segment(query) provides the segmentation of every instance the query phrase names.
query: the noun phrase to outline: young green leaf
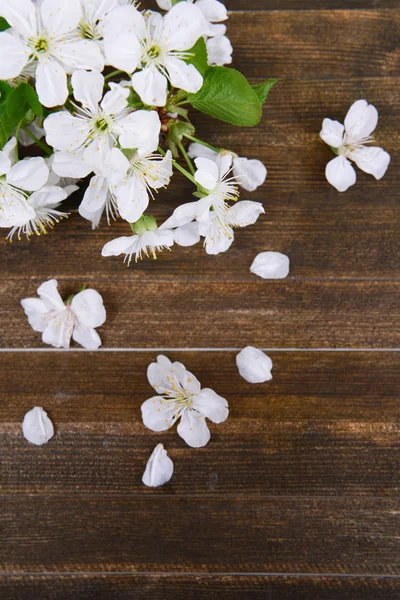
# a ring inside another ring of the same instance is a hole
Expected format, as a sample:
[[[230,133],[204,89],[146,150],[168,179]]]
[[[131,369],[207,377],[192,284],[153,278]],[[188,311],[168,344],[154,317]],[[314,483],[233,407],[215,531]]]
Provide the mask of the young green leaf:
[[[254,126],[258,124],[261,118],[262,112],[262,107],[259,98],[246,79],[239,71],[225,67],[211,67],[205,72],[203,87],[195,94],[189,94],[188,100],[195,108],[204,113],[220,120],[239,126]]]
[[[188,57],[185,61],[186,63],[194,65],[201,75],[204,75],[208,67],[208,55],[205,40],[201,37],[191,49],[187,51]]]
[[[3,18],[5,17],[0,17],[0,31],[4,31],[10,28],[10,26],[8,22]]]
[[[270,79],[266,81],[259,84],[256,84],[252,85],[252,87],[260,101],[262,105],[265,103],[268,97],[269,93],[273,86],[277,83],[278,79]]]
[[[172,0],[172,6],[174,6],[178,3],[182,1],[183,0]]]
[[[0,81],[0,115],[4,113],[6,109],[6,103],[7,99],[10,95],[12,92],[14,88],[4,81]]]
[[[30,108],[34,112],[36,116],[42,116],[43,112],[43,108],[39,101],[35,90],[27,83],[21,83],[18,87],[14,89],[7,99],[7,113],[10,118],[18,121],[22,120]]]

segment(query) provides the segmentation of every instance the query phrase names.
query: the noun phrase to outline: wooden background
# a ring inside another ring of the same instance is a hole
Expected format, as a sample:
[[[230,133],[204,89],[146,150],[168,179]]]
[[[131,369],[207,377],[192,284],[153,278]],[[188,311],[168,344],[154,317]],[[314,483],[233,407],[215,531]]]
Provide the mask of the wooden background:
[[[197,116],[198,132],[212,143],[264,160],[270,172],[266,185],[246,198],[263,202],[267,214],[253,227],[240,231],[230,253],[209,258],[200,247],[174,251],[127,269],[120,259],[104,259],[99,255],[104,242],[127,232],[123,222],[92,232],[76,211],[51,234],[27,243],[1,243],[0,368],[0,510],[0,597],[4,600],[63,599],[241,600],[290,599],[394,599],[400,597],[399,454],[399,277],[400,213],[399,209],[400,13],[398,0],[230,0],[229,34],[235,49],[235,65],[255,83],[267,77],[279,77],[258,129],[238,129]],[[206,449],[190,450],[173,430],[157,436],[141,424],[140,404],[153,393],[145,378],[146,368],[162,348],[171,359],[182,360],[203,382],[228,399],[232,413],[227,423],[212,428],[212,438]],[[42,347],[40,336],[31,330],[18,303],[49,277],[56,277],[65,297],[85,283],[97,289],[105,299],[109,319],[100,331],[104,352],[58,351]],[[351,103],[361,97],[376,105],[381,116],[376,139],[393,157],[387,176],[379,183],[359,171],[357,185],[341,195],[325,182],[324,166],[333,155],[317,136],[324,116],[342,121]],[[236,351],[248,343],[267,349],[274,362],[274,381],[252,387],[239,377],[235,365]],[[164,442],[176,466],[171,483],[158,491],[143,487],[141,476],[148,457],[157,442]],[[25,412],[37,404],[46,408],[56,427],[56,435],[47,447],[35,448],[22,439],[21,424]],[[291,257],[291,273],[286,281],[265,282],[251,275],[248,268],[257,253],[264,250],[282,251]],[[178,203],[190,199],[190,188],[179,177],[157,203],[156,214],[164,219]]]

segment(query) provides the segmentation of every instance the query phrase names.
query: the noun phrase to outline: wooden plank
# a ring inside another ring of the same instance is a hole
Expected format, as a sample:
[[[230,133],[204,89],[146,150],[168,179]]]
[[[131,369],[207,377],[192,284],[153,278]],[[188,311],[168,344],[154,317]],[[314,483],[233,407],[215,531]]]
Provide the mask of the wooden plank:
[[[141,421],[140,404],[153,393],[144,374],[153,357],[152,353],[36,354],[29,355],[29,373],[25,354],[0,355],[0,391],[2,399],[0,410],[0,453],[5,457],[0,474],[0,493],[124,495],[153,494],[140,483],[144,467],[156,443],[164,442],[175,464],[175,476],[164,491],[169,494],[239,494],[244,496],[275,495],[349,495],[354,496],[397,495],[400,485],[398,444],[399,432],[398,378],[400,353],[271,353],[274,363],[274,379],[266,385],[254,386],[246,383],[237,373],[233,353],[172,353],[171,358],[184,362],[199,378],[203,385],[211,387],[229,400],[230,418],[222,425],[212,427],[212,440],[205,449],[190,450],[178,436],[175,429],[159,435],[145,429]],[[23,414],[35,405],[43,405],[56,425],[56,436],[46,447],[34,448],[23,439],[21,429]]]
[[[393,577],[267,576],[173,575],[121,575],[104,573],[95,575],[72,575],[0,576],[0,589],[2,600],[30,600],[44,597],[48,600],[77,600],[92,600],[108,600],[113,597],[122,600],[146,600],[150,597],[154,600],[261,600],[276,598],[288,600],[337,600],[340,596],[340,600],[389,600],[397,598],[400,591],[400,579]]]
[[[398,8],[398,4],[397,0],[224,0],[223,2],[229,11],[253,11],[264,12],[280,10],[280,11],[289,10],[314,10],[329,9],[333,10],[338,9],[369,9]],[[157,4],[155,0],[146,0],[141,4],[145,8],[150,8],[157,11]]]
[[[133,499],[121,498],[86,498],[6,497],[0,500],[2,527],[0,531],[0,571],[13,573],[34,572],[143,571],[147,572],[276,573],[399,574],[399,533],[398,502],[386,499],[365,499],[361,501],[335,498],[275,498],[222,498],[214,499],[165,497],[162,491],[157,496]]]
[[[345,281],[270,281],[256,280],[242,283],[214,281],[196,282],[188,280],[154,281],[141,281],[140,287],[128,281],[98,275],[94,282],[95,287],[103,296],[108,313],[107,323],[99,330],[105,347],[138,347],[149,348],[160,347],[195,348],[242,347],[249,344],[264,347],[287,348],[399,348],[399,335],[398,326],[400,309],[397,299],[400,287],[400,281],[354,281],[351,286]],[[3,295],[0,316],[0,347],[41,347],[41,336],[31,329],[19,303],[22,298],[33,296],[43,278],[32,277],[28,280],[5,280],[2,285]],[[84,280],[59,279],[60,292],[65,297],[78,290]]]

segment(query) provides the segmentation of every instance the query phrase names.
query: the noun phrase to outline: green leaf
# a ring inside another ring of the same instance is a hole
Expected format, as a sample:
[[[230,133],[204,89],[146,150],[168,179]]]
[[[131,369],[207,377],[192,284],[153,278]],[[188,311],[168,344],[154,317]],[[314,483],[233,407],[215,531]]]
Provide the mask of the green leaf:
[[[262,83],[252,85],[252,87],[260,101],[262,105],[265,103],[268,97],[269,93],[273,86],[277,83],[278,79],[270,79]]]
[[[224,67],[211,67],[205,72],[203,87],[195,94],[189,94],[188,100],[195,108],[204,113],[213,117],[232,124],[240,126],[254,126],[258,124],[261,118],[262,112],[262,107],[259,99],[256,93],[243,75],[237,70]]]
[[[25,95],[27,102],[30,108],[38,118],[43,116],[43,107],[39,100],[38,96],[34,88],[28,84],[24,84]]]
[[[6,109],[6,103],[7,99],[10,95],[12,92],[14,88],[4,81],[0,81],[0,114],[4,113]]]
[[[8,22],[3,18],[5,17],[0,17],[0,31],[4,31],[10,28],[10,26]]]
[[[10,118],[19,122],[23,119],[30,108],[36,116],[43,116],[43,108],[39,101],[35,90],[27,83],[22,83],[16,88],[15,88],[7,99],[7,113]]]
[[[201,75],[204,75],[208,67],[208,55],[205,40],[201,37],[191,49],[186,52],[192,56],[184,60],[186,63],[194,65]]]
[[[177,121],[173,119],[167,123],[168,131],[167,139],[168,145],[174,157],[177,158],[179,155],[178,146],[182,141],[186,134],[190,135],[194,135],[195,131],[194,127],[191,123],[183,121]]]
[[[182,1],[183,0],[172,0],[172,6],[174,6],[178,3]]]
[[[140,97],[136,92],[135,90],[131,89],[127,101],[129,107],[132,107],[137,109],[145,107],[144,106],[144,105],[140,98]]]

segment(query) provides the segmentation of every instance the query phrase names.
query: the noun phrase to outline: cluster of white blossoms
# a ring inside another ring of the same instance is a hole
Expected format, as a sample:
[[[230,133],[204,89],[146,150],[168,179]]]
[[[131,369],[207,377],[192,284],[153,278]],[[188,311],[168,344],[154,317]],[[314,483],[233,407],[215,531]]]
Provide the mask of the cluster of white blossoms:
[[[188,246],[203,240],[207,253],[216,254],[228,250],[234,239],[233,228],[252,225],[264,211],[259,202],[239,201],[239,186],[251,192],[264,183],[268,172],[260,161],[241,158],[231,151],[213,147],[195,137],[195,129],[189,119],[189,106],[236,125],[256,125],[261,117],[263,104],[275,79],[252,87],[238,71],[224,66],[232,62],[232,47],[226,35],[227,10],[219,0],[157,0],[161,12],[140,10],[138,3],[127,0],[0,0],[0,227],[9,228],[9,240],[45,233],[69,213],[61,205],[82,181],[84,188],[79,214],[97,229],[104,215],[110,225],[117,217],[126,220],[129,234],[110,241],[102,250],[102,256],[124,255],[128,263],[176,245]],[[169,185],[175,169],[192,181],[197,201],[180,206],[165,223],[158,223],[148,211],[157,193]],[[19,148],[34,144],[42,156],[19,159]]]

